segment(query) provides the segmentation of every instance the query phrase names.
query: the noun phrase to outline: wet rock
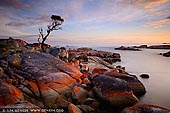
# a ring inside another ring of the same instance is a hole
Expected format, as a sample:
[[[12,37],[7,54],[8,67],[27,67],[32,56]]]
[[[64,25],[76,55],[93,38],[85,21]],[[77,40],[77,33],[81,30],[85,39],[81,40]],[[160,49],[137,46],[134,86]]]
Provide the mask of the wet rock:
[[[166,57],[170,57],[170,51],[168,52],[161,54]]]
[[[76,86],[73,88],[72,95],[73,100],[80,102],[84,100],[88,97],[88,92],[84,89],[81,87]]]
[[[149,77],[149,75],[147,74],[141,74],[140,76],[141,78],[145,78],[148,79]]]
[[[167,109],[159,106],[144,104],[140,104],[142,105],[137,105],[130,107],[124,109],[121,113],[170,113],[170,110]]]
[[[0,109],[4,109],[4,112],[2,113],[7,113],[11,112],[12,113],[12,112],[25,113],[34,113],[32,112],[37,113],[47,113],[39,107],[35,105],[30,103],[31,102],[24,101],[20,101],[18,102],[17,102],[13,104],[5,106],[0,107]],[[37,111],[32,111],[33,109]],[[12,111],[9,111],[10,110]],[[14,111],[15,110],[17,111]]]
[[[0,106],[5,106],[6,105],[13,104],[18,101],[24,100],[24,97],[22,93],[19,89],[14,86],[0,80]]]
[[[94,91],[97,95],[97,96],[106,102],[109,102],[111,105],[119,107],[125,106],[129,106],[134,104],[139,101],[138,100],[134,95],[131,89],[125,81],[118,78],[106,76],[100,75],[93,77],[93,82],[95,86],[93,89]]]
[[[73,104],[69,104],[68,108],[68,112],[71,113],[83,113],[78,107]]]

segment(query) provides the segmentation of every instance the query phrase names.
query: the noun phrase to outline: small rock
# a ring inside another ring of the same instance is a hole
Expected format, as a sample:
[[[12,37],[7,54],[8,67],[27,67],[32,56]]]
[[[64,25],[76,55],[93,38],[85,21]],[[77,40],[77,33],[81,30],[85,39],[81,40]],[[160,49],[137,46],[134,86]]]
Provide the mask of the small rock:
[[[141,78],[145,78],[148,79],[149,77],[149,75],[147,74],[141,74],[140,76]]]

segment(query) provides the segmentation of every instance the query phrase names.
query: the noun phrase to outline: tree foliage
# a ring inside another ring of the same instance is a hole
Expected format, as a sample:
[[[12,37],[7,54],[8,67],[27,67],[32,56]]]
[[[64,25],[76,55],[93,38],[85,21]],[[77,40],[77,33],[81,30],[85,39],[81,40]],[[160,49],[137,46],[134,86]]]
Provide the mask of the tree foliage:
[[[52,15],[51,17],[51,21],[52,20],[50,25],[47,26],[47,32],[46,30],[47,34],[45,35],[44,36],[43,29],[41,28],[39,28],[39,35],[38,42],[41,43],[41,47],[43,52],[45,52],[45,47],[44,49],[45,42],[48,37],[53,30],[62,30],[62,27],[61,26],[64,21],[64,19],[60,16],[56,15]]]

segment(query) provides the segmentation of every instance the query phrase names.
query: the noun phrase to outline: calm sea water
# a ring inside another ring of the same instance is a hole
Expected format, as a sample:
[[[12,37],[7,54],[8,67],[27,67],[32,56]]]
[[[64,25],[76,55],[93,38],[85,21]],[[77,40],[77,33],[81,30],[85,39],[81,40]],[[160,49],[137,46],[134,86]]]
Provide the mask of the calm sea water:
[[[157,105],[170,109],[170,58],[164,57],[158,54],[161,53],[169,51],[167,50],[163,50],[159,49],[153,50],[155,49],[144,49],[141,51],[128,51],[114,50],[114,48],[112,47],[106,47],[104,48],[94,48],[98,50],[103,50],[107,51],[120,53],[122,61],[118,63],[112,64],[115,65],[121,65],[126,67],[126,71],[132,74],[135,74],[145,86],[147,90],[146,94],[142,97],[141,96],[140,101],[138,104],[140,103]],[[148,79],[142,79],[139,75],[143,73],[146,73],[150,75],[150,78]]]

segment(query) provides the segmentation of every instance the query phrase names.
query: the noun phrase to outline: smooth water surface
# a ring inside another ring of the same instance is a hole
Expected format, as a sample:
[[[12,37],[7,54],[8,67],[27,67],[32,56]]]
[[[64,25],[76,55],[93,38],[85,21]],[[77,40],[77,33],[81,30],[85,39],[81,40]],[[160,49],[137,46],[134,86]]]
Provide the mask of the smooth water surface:
[[[121,57],[122,61],[112,65],[119,65],[124,66],[126,67],[126,71],[132,74],[138,75],[137,76],[145,86],[147,90],[146,94],[142,97],[141,96],[139,104],[140,103],[150,104],[157,105],[170,109],[170,58],[164,57],[158,54],[161,53],[166,52],[169,50],[151,49],[144,49],[141,51],[128,51],[114,50],[114,48],[98,48],[98,50],[100,49],[112,52],[116,52],[121,54]],[[139,75],[143,73],[145,73],[149,74],[150,78],[148,79],[142,79]]]

